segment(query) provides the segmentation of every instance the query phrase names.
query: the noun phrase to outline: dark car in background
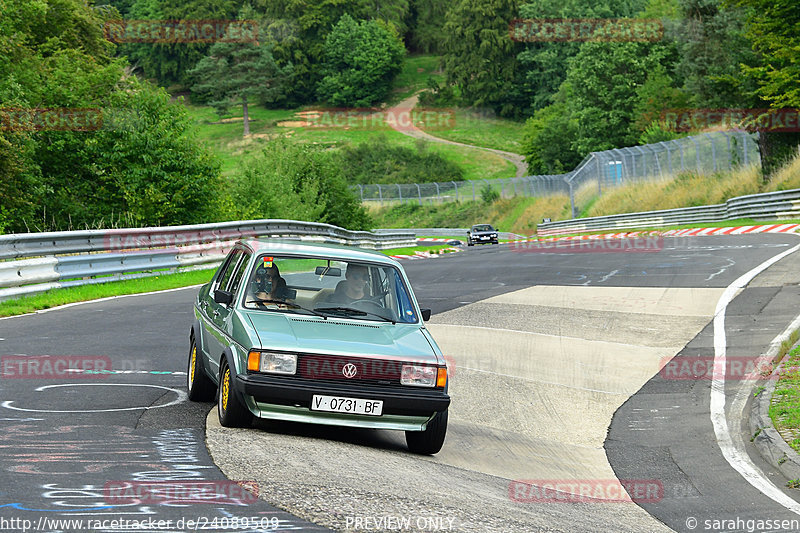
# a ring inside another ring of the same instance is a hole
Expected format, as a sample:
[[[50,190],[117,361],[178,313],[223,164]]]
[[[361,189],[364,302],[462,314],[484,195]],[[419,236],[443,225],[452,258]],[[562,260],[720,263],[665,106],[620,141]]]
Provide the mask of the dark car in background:
[[[477,224],[472,226],[468,233],[468,246],[472,246],[475,244],[499,244],[498,235],[498,230],[489,224]]]

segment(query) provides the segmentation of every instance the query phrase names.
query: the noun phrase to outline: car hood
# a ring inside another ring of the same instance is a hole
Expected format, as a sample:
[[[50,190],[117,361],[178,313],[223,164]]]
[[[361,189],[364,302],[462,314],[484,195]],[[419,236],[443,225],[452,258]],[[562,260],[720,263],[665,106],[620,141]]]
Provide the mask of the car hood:
[[[367,357],[395,357],[437,360],[432,347],[423,333],[419,324],[399,324],[331,318],[326,320],[313,316],[263,312],[250,312],[246,314],[260,340],[262,348],[310,353],[347,355]]]

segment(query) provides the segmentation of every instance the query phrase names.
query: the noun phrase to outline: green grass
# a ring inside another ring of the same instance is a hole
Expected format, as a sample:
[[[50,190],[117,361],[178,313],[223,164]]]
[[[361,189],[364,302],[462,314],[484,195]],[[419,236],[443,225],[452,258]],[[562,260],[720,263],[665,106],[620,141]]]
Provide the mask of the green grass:
[[[783,364],[779,379],[772,397],[769,409],[769,415],[775,427],[782,435],[789,434],[795,436],[787,443],[794,449],[800,453],[800,412],[800,346],[796,346],[789,353]],[[788,342],[784,344],[784,349],[792,346],[798,339],[798,332],[796,330]]]
[[[135,279],[51,290],[43,293],[0,302],[0,317],[19,315],[71,303],[108,297],[157,291],[202,284],[208,282],[212,277],[214,269],[161,275]]]
[[[569,200],[566,196],[554,196],[537,198],[520,196],[508,199],[500,199],[489,204],[479,201],[465,201],[422,205],[411,203],[398,204],[382,207],[370,204],[370,212],[374,219],[376,228],[445,228],[454,227],[467,228],[476,223],[490,223],[500,231],[516,233],[522,235],[529,235],[535,232],[537,224],[544,218],[559,219],[568,218]],[[456,238],[464,239],[465,235]]]
[[[429,55],[415,55],[406,57],[404,62],[402,71],[399,73],[394,82],[395,87],[389,99],[388,103],[393,104],[411,96],[418,91],[427,88],[427,83],[429,78],[433,78],[440,83],[444,81],[445,76],[439,65],[439,56]]]
[[[500,118],[490,113],[467,109],[457,108],[454,111],[455,115],[452,121],[452,127],[444,127],[437,123],[434,115],[431,125],[420,124],[420,128],[434,136],[462,143],[520,154],[524,126],[524,122]],[[426,114],[419,115],[424,119]]]
[[[303,118],[295,113],[315,109],[311,107],[293,110],[271,110],[256,106],[249,106],[249,114],[254,119],[251,123],[251,135],[246,138],[242,136],[242,120],[220,123],[220,119],[212,108],[206,106],[186,105],[187,110],[194,123],[198,139],[207,144],[221,160],[223,177],[231,175],[241,160],[258,154],[267,144],[269,140],[279,137],[285,137],[296,142],[335,147],[349,143],[360,144],[380,134],[385,136],[390,143],[413,148],[417,141],[392,129],[381,121],[376,124],[368,120],[365,127],[344,126],[340,127],[310,127],[301,125]],[[503,178],[514,177],[516,170],[514,165],[495,154],[464,147],[433,143],[428,143],[428,149],[464,168],[466,180]],[[231,112],[223,120],[241,116],[241,109],[231,108]]]

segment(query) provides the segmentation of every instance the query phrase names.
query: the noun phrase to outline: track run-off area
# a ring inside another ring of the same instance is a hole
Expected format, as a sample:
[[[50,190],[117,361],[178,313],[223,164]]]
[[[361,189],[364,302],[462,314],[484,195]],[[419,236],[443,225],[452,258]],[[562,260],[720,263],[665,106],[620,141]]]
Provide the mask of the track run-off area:
[[[517,245],[479,246],[438,258],[403,262],[421,306],[434,309],[428,327],[449,360],[451,405],[448,434],[442,451],[432,457],[409,454],[402,433],[259,421],[247,429],[220,428],[213,405],[188,402],[184,391],[194,288],[97,301],[0,321],[0,355],[14,362],[45,355],[71,357],[104,368],[59,378],[41,374],[3,375],[0,384],[0,520],[27,520],[40,531],[120,531],[111,520],[129,520],[127,531],[254,531],[289,530],[398,531],[780,531],[800,528],[799,492],[759,457],[742,422],[755,381],[731,376],[687,376],[679,363],[707,364],[758,357],[800,314],[800,240],[796,234],[666,237],[654,248],[544,249]],[[139,483],[170,483],[193,489],[143,501],[114,490]],[[771,525],[750,530],[759,519]],[[237,491],[239,481],[255,492]]]

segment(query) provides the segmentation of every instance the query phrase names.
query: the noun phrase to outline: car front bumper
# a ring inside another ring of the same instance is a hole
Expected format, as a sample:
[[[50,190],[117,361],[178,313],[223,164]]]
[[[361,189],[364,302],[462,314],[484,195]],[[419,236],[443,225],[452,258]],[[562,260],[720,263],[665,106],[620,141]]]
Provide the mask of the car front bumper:
[[[273,376],[261,374],[248,374],[236,376],[235,386],[245,397],[245,401],[253,412],[261,418],[355,427],[397,429],[415,431],[422,430],[435,413],[446,410],[451,402],[449,397],[443,390],[380,385],[351,382],[314,380],[284,376]],[[383,414],[379,416],[359,415],[314,411],[309,408],[314,394],[376,400],[383,400]]]

